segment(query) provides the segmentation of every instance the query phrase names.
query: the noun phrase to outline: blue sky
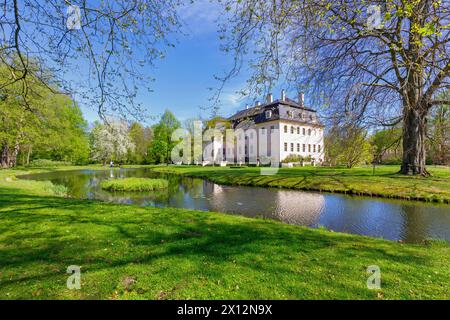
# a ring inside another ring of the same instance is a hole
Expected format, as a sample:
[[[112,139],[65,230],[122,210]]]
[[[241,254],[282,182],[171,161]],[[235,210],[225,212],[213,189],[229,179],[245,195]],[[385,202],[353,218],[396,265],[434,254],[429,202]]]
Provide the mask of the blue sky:
[[[157,117],[163,113],[165,109],[170,109],[181,122],[190,118],[208,117],[209,111],[201,110],[202,106],[209,106],[212,93],[208,88],[217,88],[219,83],[214,79],[214,75],[219,75],[230,70],[233,56],[224,54],[220,49],[221,42],[217,32],[217,18],[222,15],[222,9],[216,4],[212,4],[207,0],[197,0],[193,5],[187,4],[179,10],[180,16],[185,24],[183,30],[187,35],[180,34],[176,35],[177,42],[176,47],[168,50],[165,58],[156,62],[155,68],[146,70],[155,80],[150,86],[153,92],[143,89],[138,97],[139,102],[143,103],[149,114]],[[245,89],[247,75],[244,69],[239,76],[228,82],[222,93],[220,115],[228,116],[239,110],[243,109],[247,103],[251,104],[253,99],[241,97],[236,91]],[[90,123],[98,119],[96,109],[81,105],[84,116]],[[280,96],[279,88],[273,92],[275,100]],[[149,119],[146,123],[151,124],[157,120]],[[260,97],[261,102],[265,97]]]
[[[185,7],[180,11],[180,15],[186,25],[183,30],[188,35],[176,34],[177,42],[175,47],[168,50],[165,58],[156,62],[155,68],[147,70],[155,80],[151,85],[152,92],[143,89],[138,97],[152,116],[159,116],[168,108],[182,121],[191,118],[206,117],[208,113],[199,107],[211,105],[208,99],[213,94],[208,88],[217,87],[219,83],[214,78],[214,74],[220,74],[230,68],[232,58],[220,51],[220,41],[218,37],[216,20],[221,11],[219,7],[204,0]],[[245,76],[244,74],[228,83],[221,97],[223,105],[220,112],[225,115],[230,115],[245,105],[246,101],[234,93],[245,85]],[[90,123],[98,119],[96,109],[81,105],[84,116]],[[155,121],[149,120],[148,125]]]

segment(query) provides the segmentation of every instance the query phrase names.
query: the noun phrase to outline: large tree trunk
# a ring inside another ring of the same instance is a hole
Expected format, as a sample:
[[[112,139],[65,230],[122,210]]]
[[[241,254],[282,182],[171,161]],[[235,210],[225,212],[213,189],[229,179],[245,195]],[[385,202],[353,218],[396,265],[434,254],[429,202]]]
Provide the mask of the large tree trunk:
[[[409,106],[404,108],[403,133],[403,157],[400,173],[410,175],[419,175],[428,176],[429,174],[426,169],[426,158],[425,141],[427,124],[426,123],[426,115],[425,108],[413,108]]]
[[[2,168],[9,168],[10,164],[10,155],[9,146],[7,142],[3,142],[1,150],[0,164]]]
[[[17,162],[17,157],[19,150],[20,147],[18,143],[12,148],[10,146],[7,142],[3,142],[2,146],[1,147],[0,166],[3,168],[10,168],[16,166]]]

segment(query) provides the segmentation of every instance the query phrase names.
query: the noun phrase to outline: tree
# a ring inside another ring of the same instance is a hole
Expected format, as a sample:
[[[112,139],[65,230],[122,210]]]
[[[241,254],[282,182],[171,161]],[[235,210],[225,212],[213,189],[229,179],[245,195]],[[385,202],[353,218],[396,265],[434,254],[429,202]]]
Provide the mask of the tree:
[[[130,150],[129,160],[133,163],[141,164],[147,161],[148,149],[151,143],[152,136],[152,132],[150,128],[144,127],[138,122],[134,122],[131,126],[129,131],[129,135],[131,140],[135,146],[134,152]]]
[[[60,160],[80,163],[86,160],[88,152],[88,145],[86,133],[86,123],[78,106],[69,96],[55,93],[36,79],[32,82],[30,78],[28,83],[30,92],[27,104],[22,97],[20,85],[16,83],[1,91],[0,108],[0,135],[1,167],[12,167],[16,165],[20,153],[24,164],[28,164],[32,156],[56,160]],[[5,75],[8,71],[4,66],[0,66],[0,75]],[[29,112],[26,108],[32,108],[35,112]],[[59,90],[54,85],[53,90]]]
[[[450,104],[444,104],[444,103],[435,106],[430,113],[430,128],[427,141],[428,143],[428,151],[431,161],[435,164],[439,164],[446,165],[450,164]],[[443,100],[448,100],[450,95],[449,90],[441,95]]]
[[[152,160],[157,163],[164,163],[169,164],[170,160],[170,154],[177,142],[171,140],[172,134],[176,129],[180,128],[180,123],[173,114],[170,110],[166,110],[162,116],[158,124],[157,124],[152,127],[153,134],[154,134],[152,143],[149,150]]]
[[[374,161],[377,163],[383,163],[383,158],[388,155],[393,153],[395,157],[401,155],[401,152],[397,152],[401,144],[402,132],[401,128],[392,127],[392,128],[378,131],[373,134],[370,140],[370,142],[373,147],[374,157]]]
[[[0,63],[7,68],[7,76],[0,78],[0,90],[17,85],[26,105],[32,99],[33,87],[29,85],[37,79],[45,86],[49,86],[49,78],[55,78],[59,82],[61,91],[75,93],[87,105],[97,106],[99,114],[104,115],[108,110],[123,115],[131,113],[138,118],[142,114],[140,105],[135,102],[138,89],[142,87],[146,88],[151,81],[146,73],[156,60],[164,56],[165,49],[173,45],[168,36],[179,30],[178,8],[181,3],[177,0],[153,1],[136,0],[72,1],[48,0],[5,0],[0,3],[1,18],[0,53]],[[29,57],[33,57],[41,68],[36,69],[30,64]],[[64,75],[78,73],[78,77],[69,78]]]
[[[122,162],[126,160],[127,155],[130,150],[134,150],[135,147],[129,136],[128,125],[124,120],[109,119],[107,123],[103,124],[97,122],[95,123],[90,135],[91,151],[91,160],[100,161],[105,165],[108,160],[112,160]]]
[[[367,133],[364,129],[351,125],[343,127],[334,126],[326,136],[325,139],[325,149],[327,161],[331,164],[343,164],[347,166],[347,168],[351,168],[357,165],[370,162],[372,158],[371,153],[371,147],[366,138]]]
[[[271,87],[283,76],[285,80],[299,90],[306,89],[311,93],[311,101],[326,107],[331,117],[346,117],[349,122],[375,121],[379,124],[388,125],[402,124],[402,140],[403,156],[400,173],[428,175],[425,165],[425,141],[429,111],[434,105],[446,102],[436,98],[443,89],[449,86],[450,60],[448,20],[450,16],[447,1],[418,0],[389,0],[381,1],[347,0],[266,1],[256,0],[230,1],[221,1],[230,13],[229,26],[224,25],[225,50],[234,53],[235,64],[230,73],[223,77],[224,81],[238,73],[244,57],[248,57],[255,71],[250,81],[256,93]]]

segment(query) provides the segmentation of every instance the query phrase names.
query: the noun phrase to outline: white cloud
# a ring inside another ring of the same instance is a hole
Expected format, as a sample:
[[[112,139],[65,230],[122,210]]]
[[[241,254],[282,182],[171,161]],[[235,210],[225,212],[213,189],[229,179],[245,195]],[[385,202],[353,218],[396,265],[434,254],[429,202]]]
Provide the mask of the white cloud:
[[[239,106],[243,100],[242,96],[238,93],[224,93],[221,98],[222,102],[222,103],[225,107],[229,106],[234,107]]]
[[[196,0],[192,3],[189,2],[182,5],[179,9],[179,15],[181,19],[187,27],[189,33],[197,35],[202,33],[215,32],[217,31],[217,21],[221,14],[222,8],[220,4],[211,2],[211,0]]]

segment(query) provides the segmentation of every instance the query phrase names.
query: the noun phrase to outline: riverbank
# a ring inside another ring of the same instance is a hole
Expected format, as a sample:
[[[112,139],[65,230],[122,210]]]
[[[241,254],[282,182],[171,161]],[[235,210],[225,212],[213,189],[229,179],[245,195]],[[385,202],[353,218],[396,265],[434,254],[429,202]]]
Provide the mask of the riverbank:
[[[0,170],[0,298],[7,299],[23,298],[32,299],[449,299],[450,269],[450,247],[443,242],[430,241],[421,245],[411,245],[358,236],[288,225],[273,221],[181,209],[128,206],[51,196],[59,187],[50,187],[48,183],[14,179],[21,170]],[[81,290],[66,289],[66,270],[69,265],[81,266]],[[367,290],[367,266],[376,265],[381,268],[381,290]]]
[[[374,175],[371,167],[346,169],[348,168],[310,167],[280,168],[275,175],[262,175],[260,169],[255,167],[236,168],[222,167],[176,166],[160,166],[153,169],[159,172],[168,172],[187,176],[203,178],[219,184],[286,188],[310,191],[328,192],[345,194],[388,198],[443,203],[450,203],[450,168],[444,167],[430,166],[428,169],[434,176],[425,178],[397,174],[398,166],[381,166],[377,167]]]

